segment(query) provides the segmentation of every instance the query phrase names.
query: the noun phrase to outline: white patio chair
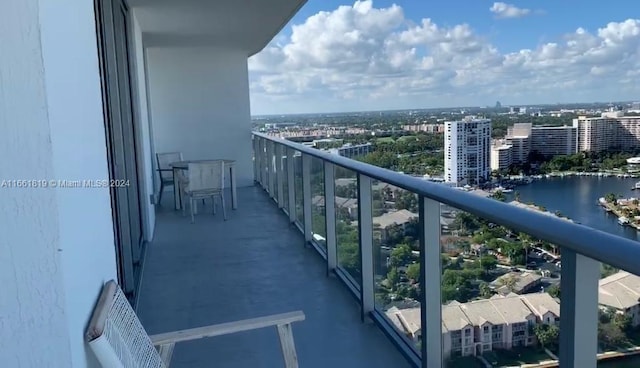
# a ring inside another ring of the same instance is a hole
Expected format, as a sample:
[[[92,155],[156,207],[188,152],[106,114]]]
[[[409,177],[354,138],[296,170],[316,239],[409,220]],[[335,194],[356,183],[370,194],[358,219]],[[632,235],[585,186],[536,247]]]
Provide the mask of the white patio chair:
[[[160,180],[160,188],[159,193],[158,204],[161,204],[162,195],[164,190],[165,186],[171,186],[175,185],[174,180],[173,174],[173,170],[170,164],[176,162],[183,161],[183,157],[181,152],[170,152],[166,153],[156,153],[157,165],[157,171],[159,172]]]
[[[216,215],[216,198],[220,198],[224,220],[227,220],[226,209],[224,195],[224,160],[216,160],[207,162],[189,163],[189,167],[185,182],[181,182],[181,187],[185,196],[189,198],[191,217],[191,223],[195,222],[195,213],[197,213],[197,205],[196,200],[201,199],[212,198],[213,215]],[[186,213],[186,205],[182,206],[184,216]]]
[[[128,301],[116,282],[112,280],[104,285],[97,304],[93,312],[86,334],[86,340],[103,368],[169,368],[175,344],[181,342],[274,326],[277,328],[286,368],[298,368],[298,361],[291,326],[293,322],[305,320],[304,312],[298,311],[196,328],[165,333],[149,336],[144,329]]]

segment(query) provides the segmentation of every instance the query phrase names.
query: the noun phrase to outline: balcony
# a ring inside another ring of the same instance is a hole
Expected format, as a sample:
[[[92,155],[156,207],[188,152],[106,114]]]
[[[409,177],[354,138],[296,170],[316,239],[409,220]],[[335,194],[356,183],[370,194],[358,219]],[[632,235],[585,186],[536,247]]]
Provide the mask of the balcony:
[[[197,216],[195,224],[167,206],[157,211],[155,240],[148,245],[137,310],[143,324],[150,334],[297,310],[305,311],[306,320],[293,326],[294,336],[301,367],[410,367],[407,361],[374,324],[362,324],[357,300],[336,277],[327,277],[326,261],[314,250],[305,246],[303,237],[267,195],[257,187],[239,188],[239,209],[230,212],[228,221],[223,221],[220,213],[213,217],[210,213]],[[264,329],[177,345],[171,367],[210,367],[213,358],[222,367],[275,367],[283,365],[276,329]]]
[[[254,174],[258,183],[269,194],[273,207],[280,207],[303,236],[301,240],[327,260],[320,267],[336,275],[358,300],[363,320],[374,322],[413,365],[425,367],[482,366],[487,364],[500,366],[544,362],[549,366],[574,367],[596,367],[604,352],[612,350],[607,333],[602,331],[615,316],[605,297],[617,288],[600,279],[600,261],[615,269],[640,274],[640,269],[635,261],[640,255],[637,242],[621,238],[558,218],[369,165],[281,139],[254,132]],[[465,241],[482,236],[475,228],[483,228],[487,235],[499,234],[501,240],[515,239],[531,248],[532,255],[555,264],[559,257],[535,244],[548,244],[556,254],[561,253],[563,267],[555,281],[562,291],[562,298],[543,292],[489,296],[494,293],[487,288],[484,292],[471,282],[452,289],[452,280],[465,274],[477,273],[475,278],[482,283],[511,272],[532,272],[526,269],[501,265],[508,262],[520,264],[505,244],[501,252],[499,266],[466,265],[468,258],[442,256]],[[548,330],[559,327],[559,337],[544,350],[541,346],[535,329]],[[487,331],[504,331],[490,337]],[[394,251],[403,247],[408,250],[404,253]],[[486,337],[472,331],[485,331]],[[396,207],[402,201],[403,210]]]

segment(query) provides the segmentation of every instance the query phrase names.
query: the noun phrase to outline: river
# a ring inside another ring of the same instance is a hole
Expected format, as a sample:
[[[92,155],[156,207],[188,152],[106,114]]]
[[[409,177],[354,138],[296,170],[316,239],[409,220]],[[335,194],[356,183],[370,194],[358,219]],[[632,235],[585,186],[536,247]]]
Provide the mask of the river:
[[[531,202],[546,207],[549,212],[560,211],[562,215],[570,218],[584,225],[620,236],[635,240],[640,240],[640,233],[633,228],[619,225],[615,216],[604,211],[597,204],[598,198],[603,197],[608,193],[613,193],[628,198],[633,196],[640,197],[640,191],[637,192],[630,190],[639,179],[608,177],[575,177],[540,179],[528,185],[519,186],[515,190],[519,192],[521,201],[526,203]],[[512,192],[509,199],[514,198]]]

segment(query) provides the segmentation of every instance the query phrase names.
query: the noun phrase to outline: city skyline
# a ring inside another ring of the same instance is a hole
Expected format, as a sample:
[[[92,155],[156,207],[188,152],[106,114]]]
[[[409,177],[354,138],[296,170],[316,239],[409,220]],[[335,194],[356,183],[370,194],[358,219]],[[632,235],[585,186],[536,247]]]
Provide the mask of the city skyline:
[[[469,3],[459,0],[436,7],[407,1],[381,1],[318,1],[310,0],[264,50],[249,59],[251,106],[252,115],[343,112],[435,108],[446,106],[492,106],[497,101],[512,105],[634,100],[640,99],[640,20],[628,16],[630,2],[622,0],[576,8],[547,0],[505,2],[481,1]]]

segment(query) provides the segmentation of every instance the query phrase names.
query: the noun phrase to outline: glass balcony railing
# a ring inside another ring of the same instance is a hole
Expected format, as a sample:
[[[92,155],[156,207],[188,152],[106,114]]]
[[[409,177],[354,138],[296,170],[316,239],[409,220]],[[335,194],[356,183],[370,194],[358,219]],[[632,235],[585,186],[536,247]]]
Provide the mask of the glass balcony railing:
[[[416,367],[465,367],[508,366],[543,363],[547,366],[576,367],[617,366],[598,361],[601,357],[627,353],[640,344],[640,261],[640,247],[637,242],[592,229],[535,209],[501,202],[500,198],[486,198],[324,152],[285,140],[254,133],[255,172],[257,181],[289,216],[303,233],[307,244],[314,245],[326,260],[328,272],[336,274],[350,288],[360,305],[363,321],[374,321]]]

